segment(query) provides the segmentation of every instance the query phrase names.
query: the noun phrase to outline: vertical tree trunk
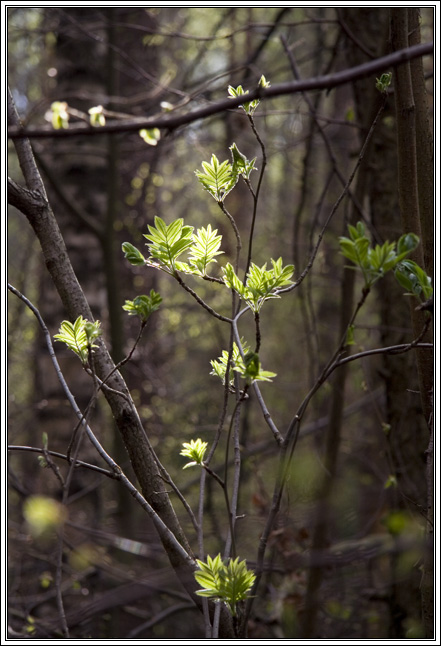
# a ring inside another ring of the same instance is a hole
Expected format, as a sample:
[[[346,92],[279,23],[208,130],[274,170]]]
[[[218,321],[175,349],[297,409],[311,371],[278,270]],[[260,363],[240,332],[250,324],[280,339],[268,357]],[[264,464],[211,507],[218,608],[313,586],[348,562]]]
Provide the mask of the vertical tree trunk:
[[[433,164],[433,147],[428,122],[427,107],[422,63],[408,63],[397,68],[394,82],[397,129],[398,157],[398,183],[400,211],[405,231],[413,231],[423,237],[422,244],[415,252],[414,258],[419,265],[427,270],[433,267],[431,221],[433,222]],[[428,449],[428,463],[426,473],[428,482],[427,521],[427,534],[428,542],[421,586],[426,637],[433,638],[433,548],[432,544],[433,530],[432,470],[433,466],[432,443],[434,439],[428,432],[423,439]],[[391,9],[391,40],[394,51],[406,47],[419,40],[418,17],[415,9]],[[432,426],[433,404],[433,355],[429,352],[417,351],[417,363],[421,403],[425,418],[430,430]],[[424,325],[426,312],[415,310],[415,300],[411,299],[411,318],[414,336],[418,336]],[[432,341],[432,335],[428,332],[423,340]]]

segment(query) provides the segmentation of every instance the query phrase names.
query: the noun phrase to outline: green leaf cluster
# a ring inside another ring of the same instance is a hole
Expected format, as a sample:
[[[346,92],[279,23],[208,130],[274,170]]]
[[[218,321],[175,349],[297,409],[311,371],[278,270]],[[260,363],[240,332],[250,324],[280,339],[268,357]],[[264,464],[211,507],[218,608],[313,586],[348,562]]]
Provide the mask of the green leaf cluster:
[[[68,104],[65,102],[56,101],[51,104],[51,117],[52,127],[55,129],[69,129],[69,123]]]
[[[256,99],[250,102],[245,102],[239,106],[243,108],[247,115],[252,116],[256,109],[260,103],[260,99]],[[244,96],[248,94],[248,90],[243,89],[242,85],[240,85],[235,88],[230,85],[228,88],[228,93],[230,98],[234,98]],[[264,75],[262,75],[259,81],[258,87],[265,88],[269,87],[270,83],[266,79]]]
[[[208,556],[206,562],[197,559],[198,569],[193,573],[198,584],[203,588],[195,592],[200,596],[205,597],[224,602],[228,607],[232,615],[235,616],[237,612],[237,604],[247,598],[256,578],[254,572],[248,569],[245,560],[240,561],[238,556],[235,560],[230,558],[227,563],[223,561],[219,553],[214,559]]]
[[[388,73],[384,73],[380,76],[381,77],[376,79],[376,89],[383,93],[386,93],[389,86],[390,86],[392,78],[392,74],[393,73],[389,72]]]
[[[229,385],[234,386],[234,372],[236,372],[249,383],[256,381],[271,381],[276,375],[276,373],[264,370],[261,367],[259,356],[250,350],[249,346],[241,339],[245,359],[243,359],[236,343],[234,341],[230,364],[229,375]],[[227,350],[223,350],[221,356],[216,360],[211,360],[210,363],[212,367],[210,374],[217,376],[221,379],[222,383],[225,384],[226,374],[229,354]]]
[[[184,221],[181,217],[168,225],[159,217],[155,215],[154,226],[148,225],[150,234],[144,234],[145,238],[151,242],[147,244],[151,258],[158,260],[161,266],[169,270],[170,274],[176,272],[176,262],[178,257],[193,244],[192,232],[194,227],[184,225]]]
[[[271,258],[272,269],[267,270],[267,262],[262,267],[258,267],[255,263],[251,263],[250,269],[247,275],[247,279],[245,284],[240,280],[229,262],[223,270],[224,274],[223,279],[227,286],[237,292],[242,299],[247,303],[254,312],[259,312],[264,302],[271,298],[280,298],[276,290],[292,284],[291,277],[294,271],[294,265],[288,265],[283,267],[281,257],[276,261]]]
[[[227,195],[235,186],[239,178],[238,173],[234,171],[232,164],[227,160],[220,163],[216,155],[212,154],[211,163],[203,161],[202,165],[204,172],[197,170],[195,174],[205,190],[208,191],[217,202],[222,203]]]
[[[427,300],[432,296],[433,292],[432,282],[430,277],[426,273],[416,262],[408,259],[399,262],[394,271],[395,276],[400,285],[406,289],[407,293],[415,296],[422,300]]]
[[[381,278],[389,271],[393,269],[410,253],[419,245],[419,237],[412,233],[405,234],[399,238],[398,242],[391,243],[387,241],[382,245],[377,244],[375,247],[371,247],[370,241],[365,234],[365,228],[362,222],[358,222],[356,226],[348,225],[349,237],[340,236],[339,240],[341,253],[355,264],[357,268],[361,270],[365,282],[365,286],[369,288],[380,278]]]
[[[142,322],[146,322],[152,313],[158,310],[163,298],[159,294],[152,289],[149,296],[145,295],[139,295],[132,301],[126,300],[123,309],[128,312],[129,315],[135,315],[139,317]]]
[[[157,128],[153,128],[151,129],[141,129],[139,132],[140,137],[144,140],[145,143],[152,146],[156,146],[160,138],[160,130]]]
[[[102,333],[100,329],[100,321],[91,322],[84,318],[80,315],[73,324],[66,320],[62,321],[59,333],[53,336],[57,340],[65,343],[69,349],[73,351],[80,359],[84,365],[87,364],[90,349],[91,352],[97,346],[93,343]]]
[[[204,161],[202,162],[203,172],[196,170],[195,174],[205,190],[219,203],[223,203],[224,199],[236,184],[241,174],[248,180],[252,171],[257,170],[255,166],[256,158],[248,160],[244,154],[240,152],[236,144],[234,142],[230,148],[232,159],[231,163],[227,160],[220,163],[217,157],[213,154],[211,158],[211,163]]]
[[[90,108],[88,111],[90,118],[90,124],[94,127],[100,127],[105,125],[106,121],[104,113],[104,109],[102,105],[101,105]]]
[[[186,272],[197,274],[201,276],[205,276],[209,264],[216,261],[215,257],[225,252],[219,250],[222,240],[222,236],[217,234],[217,229],[213,230],[209,223],[206,229],[203,227],[197,230],[197,234],[192,236],[193,243],[189,249],[189,266]]]
[[[182,468],[185,469],[197,465],[201,465],[203,462],[208,443],[203,441],[199,438],[196,440],[192,440],[188,443],[183,443],[183,449],[180,453],[182,456],[190,458],[191,461]]]
[[[203,277],[207,275],[207,269],[210,264],[217,261],[215,257],[225,252],[219,250],[222,240],[222,236],[217,234],[217,229],[213,230],[210,224],[206,228],[202,227],[193,234],[193,227],[184,225],[183,219],[178,219],[167,225],[160,217],[155,216],[155,226],[149,226],[150,233],[143,236],[151,241],[147,244],[150,254],[148,261],[138,249],[128,242],[123,243],[122,248],[128,261],[133,265],[143,265],[147,264],[161,269],[170,274],[178,271]],[[188,251],[188,262],[183,262],[176,260],[184,251]]]
[[[257,169],[255,165],[256,158],[248,160],[244,154],[240,152],[236,144],[234,142],[230,148],[230,152],[231,150],[233,164],[232,165],[232,171],[238,175],[242,175],[248,180],[252,171]]]

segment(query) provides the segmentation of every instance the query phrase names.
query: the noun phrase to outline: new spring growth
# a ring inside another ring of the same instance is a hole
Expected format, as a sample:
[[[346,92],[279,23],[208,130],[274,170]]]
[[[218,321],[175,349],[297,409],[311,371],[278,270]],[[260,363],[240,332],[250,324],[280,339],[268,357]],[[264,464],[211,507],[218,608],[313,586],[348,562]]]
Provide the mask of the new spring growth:
[[[66,320],[62,321],[59,333],[53,336],[57,340],[65,343],[70,350],[77,354],[83,364],[86,365],[88,361],[89,351],[93,352],[93,348],[98,347],[93,343],[102,333],[100,329],[100,321],[91,322],[84,318],[80,315],[73,324]]]
[[[192,440],[188,443],[183,443],[183,449],[180,453],[180,455],[190,458],[191,461],[182,468],[185,469],[197,465],[202,465],[208,444],[207,442],[203,442],[199,437],[197,440]]]
[[[253,571],[248,569],[245,560],[240,561],[238,557],[234,560],[230,558],[228,561],[223,561],[219,553],[214,559],[208,556],[206,562],[197,559],[198,569],[194,573],[196,581],[203,587],[195,592],[200,596],[205,597],[225,603],[234,617],[237,613],[237,604],[248,597],[256,577]]]
[[[392,78],[392,74],[393,73],[389,72],[381,75],[379,79],[377,77],[376,82],[376,87],[380,92],[385,93],[386,93],[391,83]]]

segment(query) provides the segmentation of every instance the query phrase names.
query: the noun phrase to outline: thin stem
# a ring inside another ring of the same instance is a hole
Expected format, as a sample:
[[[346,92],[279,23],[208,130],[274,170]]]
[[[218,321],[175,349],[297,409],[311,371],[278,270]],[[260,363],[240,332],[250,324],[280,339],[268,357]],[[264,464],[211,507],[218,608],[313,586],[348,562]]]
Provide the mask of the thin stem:
[[[297,280],[293,284],[288,287],[276,290],[275,294],[280,294],[289,292],[297,288],[303,281],[311,269],[313,265],[321,243],[327,228],[342,201],[347,194],[357,171],[364,157],[367,147],[374,132],[381,115],[386,105],[387,97],[385,97],[374,119],[367,135],[355,165],[340,195],[333,206],[318,236],[317,241],[311,254],[308,262],[305,268]]]
[[[261,148],[262,154],[262,165],[256,189],[254,192],[248,179],[246,183],[253,197],[253,211],[250,231],[247,262],[244,274],[245,274],[244,283],[246,286],[247,276],[251,262],[255,223],[257,214],[258,199],[267,162],[266,152],[264,144],[256,128],[253,117],[254,116],[247,114],[249,121],[254,134]]]
[[[233,229],[236,239],[236,250],[235,271],[237,274],[238,270],[239,256],[242,248],[242,244],[240,234],[237,226],[235,221],[233,217],[226,208],[223,202],[221,200],[218,204],[221,210],[228,219]]]
[[[77,459],[74,461],[66,455],[52,450],[41,448],[22,445],[7,445],[7,451],[19,451],[32,452],[44,455],[45,459],[49,455],[72,463],[75,468],[80,467],[88,469],[96,472],[112,479],[119,479],[119,476],[112,471],[107,470],[95,465]]]
[[[260,406],[265,420],[273,435],[279,445],[283,444],[283,437],[273,421],[262,396],[258,385],[255,380],[252,385],[257,397]],[[239,334],[237,322],[242,315],[251,310],[251,309],[248,305],[238,313],[232,321],[232,328],[236,344],[243,359],[244,357],[244,353]]]
[[[231,319],[222,315],[218,313],[202,300],[195,291],[190,288],[182,279],[178,272],[175,271],[172,275],[177,281],[187,292],[191,294],[194,299],[212,315],[222,321],[226,322],[231,323]]]

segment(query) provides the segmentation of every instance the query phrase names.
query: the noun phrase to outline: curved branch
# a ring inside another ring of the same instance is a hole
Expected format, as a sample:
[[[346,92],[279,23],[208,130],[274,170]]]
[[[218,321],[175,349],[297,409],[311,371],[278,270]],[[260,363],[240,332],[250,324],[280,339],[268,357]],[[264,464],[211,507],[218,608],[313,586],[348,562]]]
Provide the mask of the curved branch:
[[[172,131],[182,126],[237,107],[243,103],[243,97],[235,97],[221,100],[199,109],[180,115],[133,119],[129,121],[120,121],[99,127],[93,127],[81,124],[72,126],[67,129],[54,130],[50,127],[38,128],[8,127],[8,137],[12,139],[28,138],[61,137],[71,137],[81,135],[92,136],[104,134],[114,134],[124,132],[136,132],[143,128],[150,129],[155,128]],[[280,83],[265,89],[259,87],[249,91],[247,95],[247,101],[276,97],[305,91],[331,89],[365,77],[383,72],[388,68],[394,67],[416,58],[433,54],[433,43],[425,43],[403,49],[388,55],[336,73],[298,81]]]

